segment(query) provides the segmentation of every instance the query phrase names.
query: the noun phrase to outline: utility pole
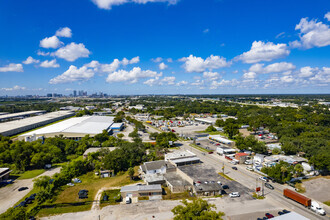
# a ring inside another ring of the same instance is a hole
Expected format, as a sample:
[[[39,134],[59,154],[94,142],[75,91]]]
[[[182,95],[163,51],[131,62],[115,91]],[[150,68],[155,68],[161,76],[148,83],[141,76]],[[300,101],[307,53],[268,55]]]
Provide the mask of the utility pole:
[[[225,166],[223,161],[223,164],[222,169],[224,175],[224,172]]]
[[[264,182],[262,185],[262,196],[264,196]]]

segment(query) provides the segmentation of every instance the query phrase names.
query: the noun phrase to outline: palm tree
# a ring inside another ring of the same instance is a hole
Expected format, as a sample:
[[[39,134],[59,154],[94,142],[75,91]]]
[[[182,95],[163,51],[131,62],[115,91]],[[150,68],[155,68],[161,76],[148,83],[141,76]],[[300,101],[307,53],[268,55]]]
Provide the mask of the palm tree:
[[[294,168],[296,176],[297,177],[298,177],[302,174],[304,170],[302,165],[301,164],[297,164],[297,166],[296,164]]]
[[[282,176],[282,182],[284,182],[284,175],[286,171],[287,173],[287,167],[286,166],[282,166],[281,168]]]

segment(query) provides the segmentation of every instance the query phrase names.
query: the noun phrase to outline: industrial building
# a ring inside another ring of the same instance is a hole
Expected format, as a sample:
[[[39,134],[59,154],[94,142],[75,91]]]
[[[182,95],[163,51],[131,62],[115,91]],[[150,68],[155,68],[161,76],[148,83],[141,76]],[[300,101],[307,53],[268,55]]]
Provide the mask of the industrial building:
[[[209,138],[211,140],[224,144],[231,146],[234,146],[235,144],[235,142],[222,137],[223,136],[217,135],[210,135]]]
[[[0,168],[0,182],[8,179],[11,171],[9,168]]]
[[[11,120],[17,119],[21,119],[25,117],[29,117],[33,115],[37,115],[46,113],[46,111],[42,110],[38,111],[30,111],[15,113],[9,114],[5,114],[1,115],[0,113],[0,122]]]
[[[85,116],[79,117],[71,118],[67,120],[30,132],[19,136],[19,139],[27,139],[32,136],[38,137],[42,136],[46,138],[49,137],[54,137],[60,135],[62,135],[67,138],[76,140],[80,139],[86,135],[90,135],[92,137],[98,134],[103,132],[103,130],[108,130],[106,131],[111,132],[110,128],[113,123],[114,117],[104,116]]]
[[[74,113],[70,111],[56,111],[58,112],[53,112],[37,116],[27,118],[19,120],[17,120],[1,123],[0,130],[0,134],[4,136],[11,136],[31,130],[48,124],[53,122],[73,116],[76,113]]]
[[[197,157],[196,154],[193,153],[187,150],[188,151],[175,151],[171,153],[165,154],[165,161],[168,161],[176,166],[182,166],[191,164],[200,163],[200,158]]]
[[[152,200],[154,196],[155,197],[160,197],[161,199],[162,192],[162,188],[160,184],[156,184],[154,185],[135,185],[123,186],[120,191],[122,198],[129,197],[133,200],[133,202],[138,200],[138,197],[148,196],[152,198],[149,199]]]

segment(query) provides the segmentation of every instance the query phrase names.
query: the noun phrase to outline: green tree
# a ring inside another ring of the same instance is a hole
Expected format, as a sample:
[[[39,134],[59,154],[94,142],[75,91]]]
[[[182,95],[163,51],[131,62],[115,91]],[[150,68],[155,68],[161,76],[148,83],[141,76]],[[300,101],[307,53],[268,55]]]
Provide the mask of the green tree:
[[[274,148],[272,151],[273,156],[274,155],[277,155],[281,153],[281,149],[277,148]]]
[[[302,165],[300,164],[296,164],[294,168],[295,174],[296,178],[297,177],[301,176],[304,170]]]
[[[208,204],[208,202],[202,199],[197,199],[190,202],[189,203],[186,199],[182,201],[183,205],[179,205],[173,208],[172,211],[174,215],[174,220],[203,220],[210,219],[214,220],[219,219],[223,219],[220,217],[224,216],[224,212],[217,212],[211,209],[216,209],[215,205],[213,204]]]
[[[239,126],[236,124],[231,123],[227,124],[224,128],[224,131],[227,135],[228,133],[229,138],[232,139],[235,135],[239,134]]]
[[[42,176],[40,177],[39,177],[33,180],[34,184],[34,187],[38,187],[44,189],[50,184],[50,179],[52,179],[48,176]]]
[[[128,175],[130,176],[131,180],[133,179],[134,175],[135,172],[133,167],[130,167],[128,170]]]
[[[116,135],[118,136],[117,137],[120,139],[122,139],[124,136],[124,134],[120,133]]]
[[[212,132],[217,131],[215,127],[211,125],[206,128],[205,132]]]

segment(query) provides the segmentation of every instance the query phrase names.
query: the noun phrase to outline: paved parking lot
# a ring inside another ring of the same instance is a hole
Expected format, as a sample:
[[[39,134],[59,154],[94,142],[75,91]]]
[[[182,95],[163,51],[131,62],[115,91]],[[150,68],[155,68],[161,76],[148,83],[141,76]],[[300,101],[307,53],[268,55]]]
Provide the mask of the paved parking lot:
[[[5,187],[0,188],[0,214],[3,213],[9,208],[13,206],[21,199],[25,196],[32,190],[33,186],[33,179],[26,179],[24,180],[15,180],[14,183],[9,185]],[[46,176],[51,176],[56,173],[60,171],[61,167],[51,169],[38,176],[38,177],[48,175]],[[23,191],[18,191],[18,187],[19,189],[21,187],[28,187],[28,189]]]
[[[195,123],[194,125],[190,125],[183,127],[174,127],[170,129],[173,129],[177,132],[175,133],[182,134],[191,134],[195,132],[196,131],[203,131],[210,125],[206,125],[198,124],[198,126],[195,126]]]
[[[101,210],[95,211],[90,211],[75,213],[69,213],[56,216],[47,217],[42,219],[64,220],[68,219],[87,220],[100,220],[127,219],[144,220],[149,219],[166,220],[173,219],[173,214],[171,210],[178,205],[182,203],[178,200],[164,200],[160,201],[149,201],[133,204],[127,204],[109,206],[105,207]],[[206,200],[210,203],[216,205],[218,211],[225,212],[226,216],[223,218],[228,220],[239,219],[248,219],[254,220],[258,217],[264,216],[266,212],[275,213],[284,208],[280,205],[276,205],[272,204],[272,201],[264,200],[245,200],[241,198],[230,199],[218,198],[210,198]]]

